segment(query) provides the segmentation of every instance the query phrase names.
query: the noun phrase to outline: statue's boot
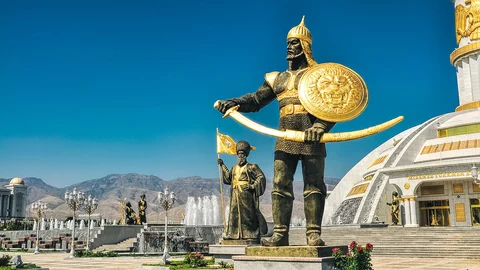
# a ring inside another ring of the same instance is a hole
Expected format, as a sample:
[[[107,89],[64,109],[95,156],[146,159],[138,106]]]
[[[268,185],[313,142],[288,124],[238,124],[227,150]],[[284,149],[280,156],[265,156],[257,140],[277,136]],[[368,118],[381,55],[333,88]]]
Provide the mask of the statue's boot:
[[[272,205],[274,225],[274,233],[270,238],[266,239],[262,239],[262,246],[289,246],[289,229],[290,221],[292,213],[293,205],[293,199],[279,194],[272,194]]]
[[[308,246],[325,246],[325,242],[321,238],[321,226],[325,203],[325,196],[319,192],[313,192],[308,194],[304,198],[304,208],[306,220],[306,238]]]

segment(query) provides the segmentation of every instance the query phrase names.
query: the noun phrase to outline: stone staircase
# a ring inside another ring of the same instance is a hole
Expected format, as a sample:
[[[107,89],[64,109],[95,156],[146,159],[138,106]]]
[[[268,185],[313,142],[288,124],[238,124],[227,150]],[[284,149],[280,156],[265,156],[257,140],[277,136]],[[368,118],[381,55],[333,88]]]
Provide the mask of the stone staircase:
[[[453,258],[476,259],[480,258],[480,227],[429,227],[407,228],[398,226],[379,228],[363,228],[348,226],[343,227],[322,227],[322,239],[329,245],[347,245],[354,241],[363,246],[367,243],[373,244],[374,248],[372,256],[399,257],[436,258],[440,257],[445,258]],[[305,228],[297,227],[292,227],[290,233],[290,245],[306,245]]]
[[[137,241],[137,238],[129,238],[117,244],[113,244],[103,245],[93,250],[93,252],[104,251],[104,252],[113,251],[119,253],[128,253],[132,252],[132,249],[135,245]]]

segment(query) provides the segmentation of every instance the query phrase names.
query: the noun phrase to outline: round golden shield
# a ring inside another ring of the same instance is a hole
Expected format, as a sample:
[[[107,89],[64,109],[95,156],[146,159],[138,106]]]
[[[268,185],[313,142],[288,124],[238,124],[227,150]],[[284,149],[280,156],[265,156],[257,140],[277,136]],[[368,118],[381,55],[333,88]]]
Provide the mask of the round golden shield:
[[[354,71],[347,67],[337,63],[323,63],[311,67],[303,74],[299,82],[299,97],[300,101],[306,110],[314,116],[320,119],[332,122],[342,122],[354,119],[362,113],[366,107],[368,102],[368,89],[363,79]]]

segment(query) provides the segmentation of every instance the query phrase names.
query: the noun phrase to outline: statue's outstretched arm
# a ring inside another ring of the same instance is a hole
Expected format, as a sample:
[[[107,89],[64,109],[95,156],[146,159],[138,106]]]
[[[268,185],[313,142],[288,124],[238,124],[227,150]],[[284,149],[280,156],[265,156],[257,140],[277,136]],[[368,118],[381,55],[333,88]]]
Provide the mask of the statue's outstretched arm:
[[[240,112],[256,112],[273,101],[276,97],[275,93],[268,83],[265,80],[262,85],[257,91],[253,93],[249,93],[237,98],[229,99],[235,103],[240,106],[238,110]]]

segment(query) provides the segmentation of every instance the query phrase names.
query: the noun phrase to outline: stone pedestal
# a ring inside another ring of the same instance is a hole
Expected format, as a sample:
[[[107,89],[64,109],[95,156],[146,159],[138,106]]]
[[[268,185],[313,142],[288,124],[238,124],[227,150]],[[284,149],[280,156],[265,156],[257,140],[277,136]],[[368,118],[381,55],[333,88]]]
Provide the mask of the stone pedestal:
[[[260,239],[247,239],[249,240],[243,239],[222,239],[221,241],[221,245],[244,245],[248,246],[255,245],[260,245]]]
[[[348,251],[348,247],[346,246],[297,246],[275,247],[264,247],[260,246],[256,247],[247,247],[246,249],[245,256],[233,256],[234,266],[235,270],[249,270],[253,269],[258,270],[264,269],[287,270],[293,269],[318,270],[334,270],[335,259],[331,256],[333,248],[340,248],[344,254]]]
[[[269,269],[282,270],[292,270],[296,269],[307,270],[334,270],[334,257],[315,258],[303,257],[298,258],[292,257],[274,257],[252,256],[233,256],[235,270],[249,270],[253,269],[258,270],[265,270]]]
[[[223,245],[210,245],[209,248],[209,254],[214,256],[215,258],[215,264],[217,264],[221,261],[228,262],[226,263],[233,264],[232,256],[245,255],[247,245],[225,245],[221,244]]]

